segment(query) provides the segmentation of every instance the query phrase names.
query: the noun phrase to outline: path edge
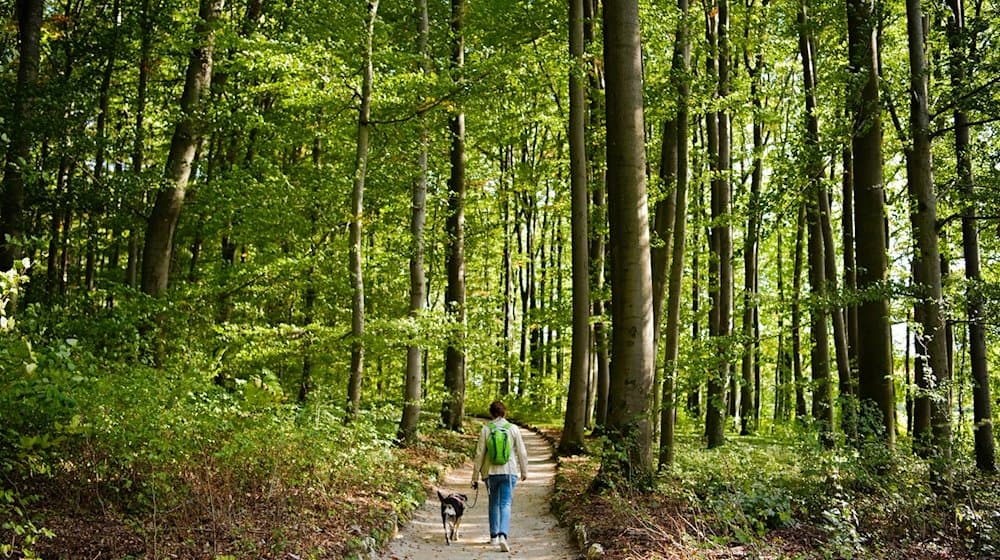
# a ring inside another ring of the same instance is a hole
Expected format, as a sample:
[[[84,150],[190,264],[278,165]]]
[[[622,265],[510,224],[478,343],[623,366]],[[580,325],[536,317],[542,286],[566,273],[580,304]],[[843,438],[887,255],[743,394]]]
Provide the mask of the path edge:
[[[553,482],[553,490],[549,499],[549,511],[556,519],[559,525],[566,530],[570,538],[570,542],[576,547],[576,551],[580,558],[587,560],[597,560],[604,557],[604,548],[600,543],[588,542],[587,537],[588,532],[587,528],[583,523],[579,523],[574,526],[570,527],[563,510],[559,508],[554,500],[557,495],[563,462],[563,458],[558,452],[558,441],[550,434],[538,427],[531,424],[524,423],[514,419],[513,422],[526,429],[530,430],[544,440],[549,446],[551,450],[550,458],[556,462],[556,470]]]

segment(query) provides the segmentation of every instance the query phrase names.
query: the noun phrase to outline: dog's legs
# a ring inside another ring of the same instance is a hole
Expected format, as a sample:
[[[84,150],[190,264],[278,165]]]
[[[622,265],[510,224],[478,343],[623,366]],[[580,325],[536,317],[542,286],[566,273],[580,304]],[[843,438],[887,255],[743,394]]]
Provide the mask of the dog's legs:
[[[455,520],[452,530],[451,537],[451,541],[457,541],[459,537],[459,529],[461,522],[461,516]]]

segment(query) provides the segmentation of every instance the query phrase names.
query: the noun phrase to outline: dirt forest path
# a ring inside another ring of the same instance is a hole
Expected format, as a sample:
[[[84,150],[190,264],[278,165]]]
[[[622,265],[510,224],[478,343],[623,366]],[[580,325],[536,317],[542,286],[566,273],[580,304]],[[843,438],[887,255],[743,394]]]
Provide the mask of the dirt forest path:
[[[521,428],[529,458],[528,479],[517,484],[513,498],[510,535],[510,553],[500,552],[496,546],[489,544],[488,497],[484,484],[480,485],[478,503],[464,514],[458,541],[446,546],[441,520],[439,501],[433,489],[427,501],[414,515],[413,519],[391,542],[388,549],[381,557],[385,560],[428,560],[499,559],[506,556],[534,560],[570,560],[580,557],[571,543],[566,529],[558,525],[549,508],[556,467],[552,447],[535,432]],[[471,459],[462,467],[451,471],[440,486],[441,492],[455,491],[468,494],[470,505],[476,501],[475,491],[470,488],[472,465]]]

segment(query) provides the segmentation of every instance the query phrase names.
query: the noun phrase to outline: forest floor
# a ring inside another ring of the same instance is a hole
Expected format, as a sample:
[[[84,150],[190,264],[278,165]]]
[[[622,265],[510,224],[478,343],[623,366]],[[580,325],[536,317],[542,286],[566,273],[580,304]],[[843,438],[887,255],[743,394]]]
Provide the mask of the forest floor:
[[[489,545],[488,510],[488,497],[484,486],[480,486],[479,495],[468,487],[472,476],[472,461],[450,471],[439,487],[432,489],[427,501],[413,516],[412,520],[390,543],[388,549],[381,557],[386,560],[485,559],[502,556],[495,545]],[[580,555],[571,543],[567,529],[560,526],[550,510],[550,506],[556,473],[556,463],[551,445],[543,438],[530,430],[522,430],[529,457],[528,479],[517,483],[513,499],[509,557],[539,560],[570,560]],[[465,511],[458,541],[450,545],[445,543],[438,499],[435,492],[438,488],[442,493],[459,492],[469,495],[469,505],[475,506]]]

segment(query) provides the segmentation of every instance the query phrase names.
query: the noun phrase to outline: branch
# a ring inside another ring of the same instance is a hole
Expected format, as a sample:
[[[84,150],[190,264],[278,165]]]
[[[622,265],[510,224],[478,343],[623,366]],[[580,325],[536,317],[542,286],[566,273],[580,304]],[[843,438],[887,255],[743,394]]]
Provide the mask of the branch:
[[[253,276],[232,288],[226,290],[219,293],[219,297],[228,298],[232,296],[255,283],[266,276],[266,273],[262,271]]]
[[[951,222],[965,218],[967,217],[961,214],[950,214],[948,217],[938,220],[937,229],[940,229],[950,224]],[[967,218],[973,220],[995,221],[1000,220],[1000,215],[986,215],[984,216],[971,216]]]
[[[404,123],[414,119],[420,117],[448,101],[454,100],[461,93],[466,90],[471,81],[466,80],[458,84],[444,95],[431,102],[420,105],[415,108],[412,113],[408,113],[403,116],[389,119],[370,119],[369,123],[375,125]],[[480,81],[492,75],[492,71],[487,71],[475,77],[471,84]]]
[[[959,105],[959,102],[971,98],[980,93],[988,89],[992,86],[1000,82],[1000,76],[997,76],[992,79],[980,85],[973,89],[966,92],[959,96],[952,99],[952,101],[931,115],[931,121],[946,112],[953,110]]]
[[[987,119],[983,119],[966,123],[965,126],[970,127],[997,122],[1000,121],[1000,116],[996,116]],[[956,129],[956,124],[949,125],[950,126],[934,130],[930,134],[931,138],[935,138],[941,135]]]
[[[904,147],[904,152],[908,140],[896,110],[896,106],[890,93],[886,87],[883,92],[887,107],[890,114],[893,125],[897,133],[899,140]]]

